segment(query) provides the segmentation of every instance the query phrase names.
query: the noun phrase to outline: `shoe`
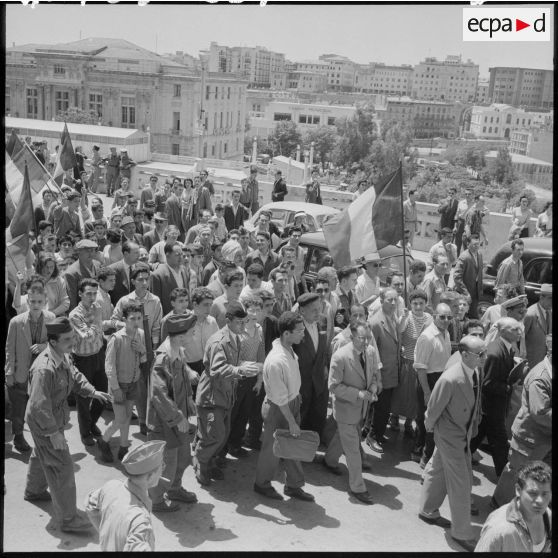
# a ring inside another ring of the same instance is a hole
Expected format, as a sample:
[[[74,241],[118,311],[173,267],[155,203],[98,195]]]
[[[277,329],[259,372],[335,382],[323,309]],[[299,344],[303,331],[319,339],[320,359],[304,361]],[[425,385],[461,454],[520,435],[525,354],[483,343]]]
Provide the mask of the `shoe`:
[[[470,510],[471,516],[478,516],[480,512],[479,513],[479,508],[473,503],[471,503],[471,508]]]
[[[94,437],[98,437],[102,436],[102,433],[96,424],[91,427],[91,433]]]
[[[227,467],[228,463],[225,456],[220,456],[216,458],[215,462],[218,468],[223,469]]]
[[[67,397],[67,399],[68,405],[71,407],[76,407],[76,400],[74,395],[72,394]]]
[[[277,492],[273,486],[262,487],[256,484],[254,484],[253,488],[255,492],[265,497],[277,500],[283,500],[283,496]]]
[[[250,449],[257,450],[261,450],[262,444],[260,440],[248,440],[243,444]]]
[[[25,492],[24,495],[24,500],[27,501],[51,501],[52,499],[51,495],[46,489],[45,491],[35,494],[33,494]]]
[[[284,494],[292,498],[298,499],[303,501],[314,502],[314,496],[306,492],[300,488],[295,488],[284,486]]]
[[[152,513],[159,513],[172,512],[177,511],[180,507],[180,503],[169,500],[163,500],[162,502],[154,503],[152,505]]]
[[[435,525],[444,528],[451,528],[451,522],[445,518],[440,516],[432,518],[423,515],[419,513],[418,516],[422,521],[431,525]]]
[[[240,447],[236,447],[234,448],[229,448],[228,453],[232,456],[236,458],[247,457],[248,453],[244,448]]]
[[[479,464],[482,458],[478,451],[475,451],[472,456],[472,464],[475,465]]]
[[[140,434],[144,436],[147,436],[148,434],[148,429],[146,424],[144,423],[140,423]]]
[[[213,467],[210,471],[210,475],[211,479],[218,480],[224,480],[224,474],[222,470],[218,467]]]
[[[120,446],[118,451],[117,456],[118,460],[121,461],[128,452],[129,451],[129,447],[126,447]]]
[[[391,418],[390,416],[389,425],[390,429],[396,432],[399,432],[400,430],[399,418],[397,416],[397,418],[393,416]]]
[[[473,539],[458,539],[452,536],[451,538],[464,549],[468,552],[474,552],[477,543],[478,542]]]
[[[197,503],[197,497],[195,493],[187,491],[182,487],[178,488],[167,491],[167,497],[169,500],[178,501],[186,503]]]
[[[382,452],[383,454],[384,450],[380,444],[374,439],[372,439],[369,437],[366,438],[366,443],[371,450],[381,454]]]
[[[336,466],[331,466],[324,460],[321,461],[322,466],[330,473],[337,476],[341,476],[342,475],[342,471],[338,465]]]
[[[107,442],[101,438],[97,440],[97,445],[100,451],[101,455],[101,459],[103,462],[110,463],[114,462],[114,460],[110,446]]]
[[[25,453],[32,450],[30,449],[33,449],[29,445],[25,439],[23,434],[18,434],[14,436],[13,442],[13,446],[17,451],[21,453]]]
[[[383,435],[381,437],[377,438],[377,441],[382,445],[383,445],[388,442],[389,442],[389,438],[387,436]]]
[[[358,492],[350,491],[348,492],[358,500],[363,503],[370,505],[374,504],[374,502],[371,496],[367,491],[362,492]]]
[[[198,471],[195,472],[195,477],[199,484],[203,486],[209,486],[211,483],[211,479],[206,475]]]
[[[59,529],[63,532],[86,532],[92,530],[93,526],[89,520],[85,517],[79,516],[81,515],[76,515],[73,519],[68,522],[63,522]]]
[[[92,435],[90,434],[86,436],[81,438],[82,441],[85,446],[93,446],[97,443],[96,442]]]

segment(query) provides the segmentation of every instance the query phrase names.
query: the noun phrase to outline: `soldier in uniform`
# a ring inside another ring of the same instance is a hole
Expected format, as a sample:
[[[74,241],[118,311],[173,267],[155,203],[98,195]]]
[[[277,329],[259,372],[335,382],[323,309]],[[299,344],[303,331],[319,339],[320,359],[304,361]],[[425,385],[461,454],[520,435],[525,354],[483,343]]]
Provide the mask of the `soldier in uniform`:
[[[162,441],[151,441],[145,443],[128,453],[122,461],[127,479],[126,481],[112,480],[99,489],[89,493],[85,501],[85,509],[92,524],[98,532],[101,551],[127,552],[132,551],[155,551],[155,544],[151,513],[151,502],[147,489],[156,486],[161,476],[163,464],[163,452],[166,443]]]
[[[73,463],[64,434],[64,429],[69,412],[66,400],[71,391],[81,396],[93,398],[105,403],[109,402],[108,394],[96,390],[68,359],[74,344],[74,332],[68,318],[58,318],[46,325],[48,344],[46,349],[37,357],[30,369],[30,377],[29,398],[25,418],[30,430],[35,446],[30,458],[24,494],[24,499],[28,501],[45,501],[52,500],[55,514],[60,523],[60,529],[65,532],[78,532],[90,529],[90,523],[76,508],[76,490]]]

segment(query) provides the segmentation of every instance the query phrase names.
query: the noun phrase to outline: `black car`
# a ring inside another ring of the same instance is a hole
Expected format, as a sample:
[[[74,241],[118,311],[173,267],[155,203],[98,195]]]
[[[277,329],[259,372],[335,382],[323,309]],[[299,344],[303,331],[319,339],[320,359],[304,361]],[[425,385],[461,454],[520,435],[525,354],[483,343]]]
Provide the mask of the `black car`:
[[[324,259],[330,255],[324,235],[322,231],[303,234],[300,241],[300,246],[307,250],[307,254],[302,275],[310,289],[314,287],[318,270],[323,266]],[[390,272],[397,271],[403,273],[403,250],[393,245],[389,245],[384,248],[380,249],[379,253],[383,266],[380,271],[380,279],[382,284],[385,284],[385,279]],[[407,253],[407,269],[413,260],[412,256]]]
[[[552,238],[523,238],[524,246],[524,252],[522,258],[525,283],[525,291],[530,305],[538,301],[538,291],[542,283],[552,283]],[[511,242],[506,242],[497,252],[484,272],[483,285],[483,295],[479,303],[479,316],[490,306],[493,305],[494,295],[494,286],[496,279],[498,267],[503,260],[511,255]]]

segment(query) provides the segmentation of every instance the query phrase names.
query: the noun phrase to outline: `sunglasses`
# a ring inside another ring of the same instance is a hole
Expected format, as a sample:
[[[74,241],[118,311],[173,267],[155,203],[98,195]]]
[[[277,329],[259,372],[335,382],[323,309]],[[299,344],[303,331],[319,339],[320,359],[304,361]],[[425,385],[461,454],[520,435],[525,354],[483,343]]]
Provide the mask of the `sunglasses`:
[[[478,353],[477,353],[470,351],[466,351],[470,354],[475,355],[481,357],[485,356],[488,353],[486,352],[488,351],[484,350]]]
[[[379,268],[383,267],[381,263],[376,263],[371,266],[375,268]]]
[[[437,318],[441,320],[448,321],[453,319],[453,316],[442,315],[438,315]]]
[[[329,292],[329,288],[319,288],[314,291],[317,293],[325,293]]]

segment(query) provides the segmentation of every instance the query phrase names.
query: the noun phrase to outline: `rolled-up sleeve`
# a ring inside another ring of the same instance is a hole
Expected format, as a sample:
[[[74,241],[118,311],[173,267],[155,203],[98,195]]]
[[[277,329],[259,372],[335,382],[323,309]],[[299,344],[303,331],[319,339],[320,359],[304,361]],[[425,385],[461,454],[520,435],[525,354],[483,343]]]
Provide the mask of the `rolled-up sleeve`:
[[[277,359],[272,359],[274,360],[265,362],[263,375],[266,394],[269,400],[279,406],[287,405],[289,401],[289,391],[286,382],[286,375],[283,367],[286,365]]]
[[[432,340],[428,337],[421,334],[418,338],[415,348],[414,355],[414,369],[428,369],[428,365],[433,348]]]

